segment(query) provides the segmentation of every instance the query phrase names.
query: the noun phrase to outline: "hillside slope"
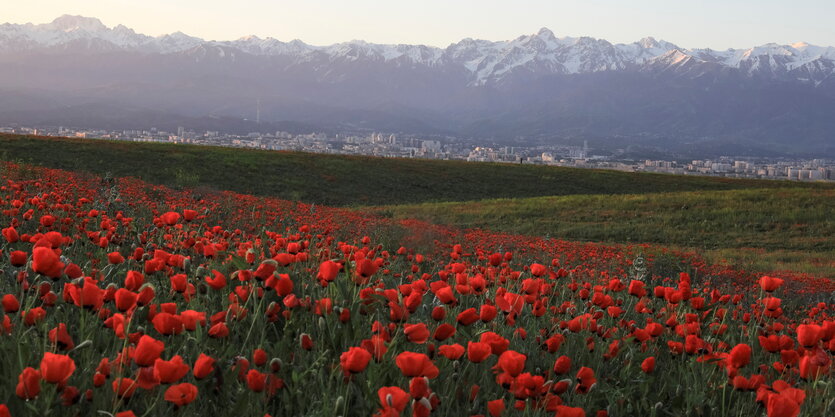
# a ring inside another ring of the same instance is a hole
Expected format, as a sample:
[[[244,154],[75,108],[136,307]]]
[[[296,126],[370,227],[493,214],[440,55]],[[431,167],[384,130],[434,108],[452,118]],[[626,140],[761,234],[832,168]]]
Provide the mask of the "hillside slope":
[[[51,138],[15,135],[0,135],[0,160],[18,160],[47,167],[135,177],[158,184],[179,187],[202,187],[296,200],[311,203],[345,206],[360,205],[388,205],[412,203],[583,194],[633,194],[658,192],[787,187],[788,182],[680,176],[527,165],[385,158],[251,150],[204,146],[125,142],[68,138]],[[826,184],[791,184],[798,187],[833,188]]]
[[[649,243],[694,248],[718,261],[726,260],[752,270],[794,270],[835,277],[835,189],[786,188],[713,191],[668,192],[636,195],[583,195],[490,200],[456,203],[431,203],[377,208],[379,213],[395,218],[412,218],[464,228],[479,228],[493,231],[555,237],[571,240],[617,243]]]

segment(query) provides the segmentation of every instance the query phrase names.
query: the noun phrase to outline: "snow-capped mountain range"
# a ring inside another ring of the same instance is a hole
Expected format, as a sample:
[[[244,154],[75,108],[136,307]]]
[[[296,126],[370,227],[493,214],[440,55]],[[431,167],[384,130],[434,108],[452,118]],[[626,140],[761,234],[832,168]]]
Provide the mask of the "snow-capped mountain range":
[[[594,147],[617,149],[639,146],[680,152],[750,154],[835,154],[835,48],[798,43],[790,45],[769,44],[742,50],[687,49],[652,37],[623,45],[588,37],[559,37],[547,29],[506,41],[465,39],[444,48],[420,45],[385,45],[353,41],[324,46],[252,36],[230,41],[203,40],[179,32],[156,37],[140,34],[122,25],[110,28],[95,18],[63,16],[48,24],[0,24],[0,122],[89,127],[146,128],[241,129],[244,133],[296,127],[301,131],[360,132],[375,131],[494,140],[505,143],[588,143]]]
[[[36,51],[72,51],[101,52],[126,51],[154,54],[214,54],[221,58],[234,59],[236,51],[256,56],[278,56],[290,58],[291,63],[300,64],[314,62],[324,65],[335,62],[369,61],[423,66],[433,68],[460,68],[466,72],[469,87],[500,82],[510,74],[524,72],[539,74],[577,74],[607,71],[644,70],[683,72],[695,77],[714,66],[735,69],[749,76],[799,80],[817,85],[833,76],[835,72],[835,47],[822,47],[800,42],[790,45],[768,44],[747,49],[716,51],[709,49],[686,49],[669,42],[648,37],[630,44],[613,44],[605,40],[586,37],[558,37],[546,27],[536,33],[505,41],[464,39],[445,48],[420,45],[388,45],[354,41],[325,46],[310,45],[298,40],[283,42],[273,38],[246,37],[231,41],[208,41],[179,32],[156,37],[140,34],[122,25],[109,28],[96,18],[64,15],[47,24],[0,24],[0,53],[16,53]]]

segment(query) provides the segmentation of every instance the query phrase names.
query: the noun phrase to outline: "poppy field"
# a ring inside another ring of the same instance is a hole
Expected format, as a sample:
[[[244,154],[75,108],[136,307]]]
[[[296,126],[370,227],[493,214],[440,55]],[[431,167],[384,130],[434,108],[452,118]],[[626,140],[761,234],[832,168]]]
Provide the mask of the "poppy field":
[[[230,192],[167,188],[132,178],[114,178],[0,162],[0,356],[0,417],[7,416],[434,416],[758,416],[779,417],[835,415],[832,358],[835,351],[835,281],[802,274],[764,275],[707,263],[697,255],[648,245],[603,245],[440,226],[421,221],[380,217],[374,214]]]

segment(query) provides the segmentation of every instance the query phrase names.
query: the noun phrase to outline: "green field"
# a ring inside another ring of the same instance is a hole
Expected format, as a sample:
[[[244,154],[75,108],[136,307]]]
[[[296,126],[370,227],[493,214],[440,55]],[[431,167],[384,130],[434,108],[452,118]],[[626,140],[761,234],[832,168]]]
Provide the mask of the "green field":
[[[835,189],[782,188],[717,191],[703,191],[617,195],[583,195],[510,199],[500,199],[455,203],[432,203],[379,207],[377,213],[396,218],[415,218],[432,222],[466,228],[480,228],[496,231],[548,236],[571,240],[618,243],[653,243],[683,248],[697,249],[714,261],[725,259],[750,270],[789,270],[827,276],[835,278]]]
[[[125,142],[68,138],[51,138],[15,135],[0,135],[0,160],[12,160],[68,170],[137,177],[150,182],[175,187],[203,187],[338,206],[391,205],[396,204],[584,194],[636,194],[662,192],[786,187],[799,185],[786,182],[755,180],[735,180],[720,178],[625,172],[525,165],[327,155],[296,152],[279,152],[204,146]],[[805,184],[801,187],[830,188],[819,184]]]

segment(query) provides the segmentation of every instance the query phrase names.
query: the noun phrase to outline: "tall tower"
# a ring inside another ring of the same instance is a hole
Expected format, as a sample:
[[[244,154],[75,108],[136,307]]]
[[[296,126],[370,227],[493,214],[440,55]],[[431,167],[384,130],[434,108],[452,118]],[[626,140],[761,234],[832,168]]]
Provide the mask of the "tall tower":
[[[587,140],[584,140],[584,145],[583,150],[582,159],[587,159],[588,155],[588,147]]]
[[[256,123],[259,124],[260,124],[260,110],[261,112],[260,105],[260,99],[261,98],[257,99],[256,112]]]

